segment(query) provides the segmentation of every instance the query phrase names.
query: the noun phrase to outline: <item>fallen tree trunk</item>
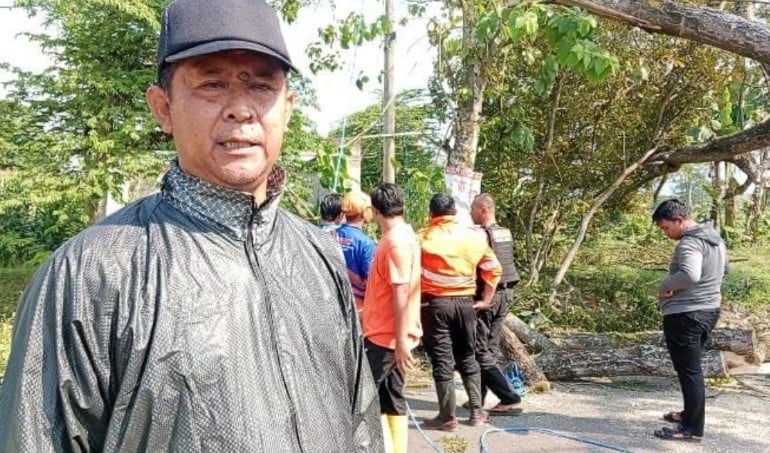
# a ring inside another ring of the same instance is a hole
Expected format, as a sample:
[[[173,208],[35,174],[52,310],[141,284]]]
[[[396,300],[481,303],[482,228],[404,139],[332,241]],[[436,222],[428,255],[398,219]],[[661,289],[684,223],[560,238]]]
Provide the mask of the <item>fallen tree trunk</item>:
[[[650,345],[639,345],[625,348],[573,351],[555,349],[543,353],[535,359],[549,380],[569,380],[586,377],[609,377],[642,375],[647,376],[672,376],[676,375],[667,350],[663,347]],[[704,352],[702,362],[705,377],[722,377],[727,376],[727,371],[720,351],[712,350]]]
[[[554,343],[549,340],[546,336],[534,329],[533,329],[518,317],[509,313],[504,320],[504,326],[511,330],[519,340],[528,346],[531,351],[540,352],[548,350],[555,347]]]
[[[528,353],[526,348],[518,338],[514,332],[504,325],[501,330],[501,349],[506,359],[517,361],[522,372],[525,384],[531,389],[536,392],[546,392],[550,390],[550,384],[545,375]]]
[[[760,365],[766,360],[767,356],[767,345],[763,343],[759,343],[756,349],[745,356],[747,363],[754,365]]]
[[[640,345],[649,345],[661,347],[666,347],[664,335],[662,331],[647,331],[634,333],[575,333],[564,336],[553,337],[550,341],[559,348],[572,351],[578,351],[590,349],[602,349],[625,348]],[[720,328],[712,331],[705,347],[708,350],[730,351],[745,356],[756,353],[759,344],[753,329],[729,328]]]

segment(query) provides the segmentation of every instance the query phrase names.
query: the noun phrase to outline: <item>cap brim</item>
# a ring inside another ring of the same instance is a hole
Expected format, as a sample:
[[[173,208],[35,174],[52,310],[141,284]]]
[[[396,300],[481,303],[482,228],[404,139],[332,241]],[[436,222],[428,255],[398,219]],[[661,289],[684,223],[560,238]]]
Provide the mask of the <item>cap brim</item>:
[[[177,62],[186,59],[209,54],[232,50],[243,50],[252,51],[273,57],[293,71],[299,73],[298,69],[284,56],[266,46],[256,43],[238,40],[226,40],[224,41],[218,41],[210,42],[198,45],[177,53],[170,55],[165,58],[164,62],[169,63]]]

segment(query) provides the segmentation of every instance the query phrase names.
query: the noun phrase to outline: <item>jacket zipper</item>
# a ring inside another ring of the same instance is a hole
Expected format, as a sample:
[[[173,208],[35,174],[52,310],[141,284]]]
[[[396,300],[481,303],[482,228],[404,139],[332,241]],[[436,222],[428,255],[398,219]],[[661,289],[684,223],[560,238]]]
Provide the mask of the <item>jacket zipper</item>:
[[[298,427],[298,421],[296,411],[283,370],[280,353],[277,342],[275,340],[275,324],[270,295],[268,289],[266,280],[262,272],[258,257],[254,248],[253,239],[253,229],[255,213],[257,209],[253,208],[251,214],[248,227],[248,232],[246,244],[246,252],[253,271],[263,291],[270,330],[271,345],[277,361],[282,384],[286,393],[290,413],[297,445],[300,452],[304,451]]]

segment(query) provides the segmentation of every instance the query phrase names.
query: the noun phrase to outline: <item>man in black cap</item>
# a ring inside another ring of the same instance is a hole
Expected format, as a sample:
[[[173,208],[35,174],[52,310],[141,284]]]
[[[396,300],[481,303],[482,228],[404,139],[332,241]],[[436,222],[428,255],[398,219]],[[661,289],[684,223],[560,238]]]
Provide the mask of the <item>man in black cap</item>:
[[[165,177],[161,193],[139,200],[68,241],[40,268],[21,299],[7,373],[0,394],[0,451],[178,451],[323,452],[382,451],[382,438],[376,392],[366,360],[343,258],[331,236],[279,208],[285,173],[276,165],[295,98],[287,86],[287,73],[292,67],[274,11],[261,0],[176,0],[164,13],[158,52],[159,84],[147,90],[148,104],[164,131],[173,135],[178,155]]]

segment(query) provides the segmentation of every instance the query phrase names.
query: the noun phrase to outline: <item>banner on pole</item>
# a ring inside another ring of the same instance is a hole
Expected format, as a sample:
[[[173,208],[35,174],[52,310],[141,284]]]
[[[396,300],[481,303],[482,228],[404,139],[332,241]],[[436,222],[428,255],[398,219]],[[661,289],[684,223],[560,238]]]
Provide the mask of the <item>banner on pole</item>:
[[[472,223],[470,216],[470,207],[473,200],[481,191],[481,183],[483,174],[464,167],[452,166],[445,167],[445,185],[450,195],[454,198],[457,209],[457,220],[464,223]]]

